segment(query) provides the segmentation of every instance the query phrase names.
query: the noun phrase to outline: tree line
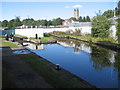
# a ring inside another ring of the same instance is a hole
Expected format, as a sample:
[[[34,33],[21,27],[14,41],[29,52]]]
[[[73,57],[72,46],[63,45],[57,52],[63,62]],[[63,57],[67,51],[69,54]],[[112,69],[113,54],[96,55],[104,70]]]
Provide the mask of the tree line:
[[[78,20],[74,17],[69,18],[75,20],[73,21],[85,22],[90,22],[91,21],[89,16],[85,16],[87,17],[83,16],[83,18],[81,15],[78,19]]]
[[[62,23],[64,20],[65,19],[58,18],[50,20],[35,20],[32,18],[23,19],[22,22],[19,17],[14,18],[16,19],[11,19],[10,21],[6,20],[0,21],[0,26],[3,27],[8,27],[8,29],[15,29],[15,27],[23,25],[32,26],[41,26],[39,25],[44,26],[53,26],[62,25]],[[90,22],[90,17],[88,16],[82,18],[81,15],[78,21],[80,22]],[[74,17],[69,18],[72,19],[75,21],[77,21]]]
[[[44,26],[49,26],[53,25],[54,26],[61,25],[64,20],[60,18],[58,18],[51,20],[35,20],[32,18],[23,19],[22,22],[19,17],[16,17],[16,18],[9,21],[7,20],[0,21],[1,25],[0,23],[1,27],[8,27],[8,29],[15,29],[15,27],[23,25],[34,26],[41,26],[39,25]]]

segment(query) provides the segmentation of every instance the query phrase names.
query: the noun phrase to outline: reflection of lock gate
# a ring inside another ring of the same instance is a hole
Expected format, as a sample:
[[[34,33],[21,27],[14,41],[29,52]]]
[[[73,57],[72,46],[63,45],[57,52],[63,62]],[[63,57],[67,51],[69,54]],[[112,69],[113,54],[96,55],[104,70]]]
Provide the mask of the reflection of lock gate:
[[[60,69],[59,64],[56,64],[56,70],[61,70],[61,67]]]

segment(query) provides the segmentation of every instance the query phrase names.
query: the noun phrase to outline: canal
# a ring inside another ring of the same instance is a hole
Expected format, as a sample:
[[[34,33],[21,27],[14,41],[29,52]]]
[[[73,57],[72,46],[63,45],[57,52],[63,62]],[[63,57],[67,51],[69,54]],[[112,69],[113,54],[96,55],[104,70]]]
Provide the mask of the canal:
[[[97,46],[82,42],[67,40],[59,40],[58,39],[57,44],[46,44],[36,45],[28,43],[28,47],[27,45],[26,48],[30,49],[30,50],[38,55],[43,57],[44,58],[48,60],[54,64],[59,64],[60,66],[61,67],[75,75],[81,78],[94,85],[98,88],[118,88],[119,81],[119,76],[120,74],[117,72],[119,72],[120,64],[120,53],[119,51],[115,51]]]

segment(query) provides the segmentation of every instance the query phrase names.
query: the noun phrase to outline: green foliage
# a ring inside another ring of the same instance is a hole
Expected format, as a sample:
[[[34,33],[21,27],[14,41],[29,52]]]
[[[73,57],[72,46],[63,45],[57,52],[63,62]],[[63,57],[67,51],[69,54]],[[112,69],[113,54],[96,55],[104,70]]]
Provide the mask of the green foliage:
[[[51,37],[43,37],[39,40],[44,43],[45,42],[52,42],[56,40]]]
[[[86,16],[86,21],[89,22],[90,22],[90,17],[88,16]]]
[[[83,18],[83,22],[86,22],[86,18],[84,16]]]
[[[82,22],[82,16],[79,17],[79,22]]]
[[[109,10],[105,11],[102,15],[108,17],[106,18],[110,18],[114,16],[114,10]],[[119,16],[120,14],[120,10],[118,5],[118,9],[116,6],[115,11],[116,16]]]
[[[47,23],[47,26],[51,26],[52,25],[52,21],[50,19]]]
[[[9,21],[8,24],[8,29],[15,29],[15,26],[14,21],[16,20],[13,19]]]
[[[77,36],[81,35],[81,29],[75,29],[75,30],[72,35],[76,35]]]
[[[61,25],[64,20],[60,18],[57,18],[52,20],[52,25],[57,26],[57,25]]]
[[[22,22],[21,22],[19,17],[16,17],[14,21],[14,23],[15,27],[23,25],[22,24]]]
[[[3,21],[2,22],[2,27],[7,27],[8,26],[8,22],[9,21],[5,20]]]
[[[104,48],[93,46],[91,47],[92,51],[91,55],[91,59],[93,62],[93,66],[97,71],[101,71],[103,68],[108,67],[112,64],[110,63],[109,59],[111,55],[110,50]]]
[[[75,21],[76,21],[78,20],[74,17],[69,18]]]
[[[22,22],[23,25],[33,25],[34,23],[34,19],[32,18],[27,18],[29,19],[24,19]]]
[[[120,19],[118,19],[117,30],[116,34],[117,34],[119,44],[120,42]]]
[[[111,10],[107,10],[109,11],[105,11],[103,14],[103,16],[107,16],[105,17],[110,18],[114,16],[114,12]]]
[[[118,3],[118,7],[120,10],[120,0]]]
[[[7,28],[8,26],[8,29],[14,29],[18,26],[21,26],[22,24],[22,22],[21,22],[19,17],[16,17],[16,18],[9,21],[6,25]],[[1,23],[5,25],[5,22],[3,22]]]
[[[5,38],[0,38],[0,44],[3,46],[8,46],[12,48],[18,48],[18,45],[15,44],[11,42],[5,41]]]
[[[88,16],[85,17],[84,15],[84,17],[80,16],[79,18],[79,22],[90,22],[90,17]]]
[[[0,20],[0,27],[2,27],[2,22]]]
[[[92,33],[91,33],[93,37],[101,37],[105,38],[109,37],[110,32],[109,29],[111,26],[111,21],[106,18],[105,16],[101,15],[97,15],[94,19],[92,23]]]

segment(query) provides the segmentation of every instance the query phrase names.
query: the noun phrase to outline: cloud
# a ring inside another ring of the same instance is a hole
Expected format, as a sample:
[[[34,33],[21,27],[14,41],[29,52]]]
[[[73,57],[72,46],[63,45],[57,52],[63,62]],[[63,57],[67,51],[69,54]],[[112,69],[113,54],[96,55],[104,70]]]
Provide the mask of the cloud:
[[[76,5],[72,6],[65,6],[65,8],[80,8],[84,6],[81,5]]]
[[[65,6],[65,8],[71,8],[69,6]]]
[[[75,5],[71,7],[75,8],[81,8],[83,6],[81,5]]]

